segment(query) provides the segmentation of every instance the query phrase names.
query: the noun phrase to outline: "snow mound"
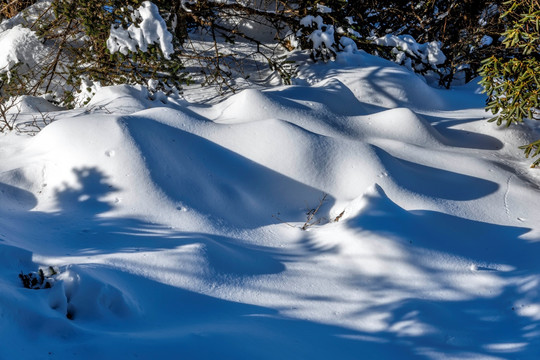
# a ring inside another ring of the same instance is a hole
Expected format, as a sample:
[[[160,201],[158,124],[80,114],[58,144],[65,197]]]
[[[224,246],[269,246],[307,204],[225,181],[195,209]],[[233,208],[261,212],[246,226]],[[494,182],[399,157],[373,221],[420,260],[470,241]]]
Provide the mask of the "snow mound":
[[[63,271],[56,277],[56,281],[49,295],[49,306],[54,310],[68,317],[73,320],[76,319],[85,322],[101,322],[105,321],[110,322],[115,318],[119,319],[131,316],[131,313],[139,310],[136,301],[130,298],[128,294],[108,283],[108,278],[96,277],[91,268],[75,266],[72,266]]]
[[[22,113],[30,113],[35,114],[40,113],[44,114],[58,111],[63,110],[63,108],[56,106],[43,98],[31,96],[22,96],[20,100],[17,105],[18,110]]]
[[[126,85],[113,86],[100,88],[98,92],[93,96],[87,106],[90,109],[101,109],[105,112],[117,114],[129,114],[149,108],[157,106],[163,106],[163,102],[151,100],[150,94],[146,88],[139,85],[134,86]]]
[[[21,210],[29,210],[33,208],[37,205],[37,200],[32,194],[22,190],[20,188],[9,185],[5,183],[0,183],[0,200],[4,208],[10,211]],[[20,174],[12,173],[4,173],[2,177],[2,181],[17,183],[17,178]]]
[[[195,209],[203,214],[210,214],[237,225],[250,226],[258,226],[272,221],[271,215],[279,212],[288,218],[303,200],[319,196],[319,191],[273,171],[198,135],[140,116],[133,116],[124,120],[127,131],[138,147],[138,152],[143,159],[154,182],[171,200],[191,209]],[[251,209],[247,212],[238,211],[239,209]]]
[[[413,110],[422,109],[442,110],[448,106],[448,100],[443,97],[440,90],[431,87],[419,76],[396,64],[364,53],[358,54],[339,54],[336,62],[328,66],[318,65],[300,69],[300,73],[309,83],[314,84],[326,79],[331,78],[338,80],[347,86],[359,101],[382,108],[388,109],[398,107],[406,107]]]
[[[419,146],[430,147],[441,147],[447,141],[433,126],[420,116],[408,108],[397,108],[380,112],[371,116],[368,123],[370,126],[365,131],[371,136],[395,140]]]
[[[251,121],[265,120],[275,117],[280,108],[280,104],[272,101],[266,94],[259,90],[255,89],[246,89],[215,106],[214,113],[215,121],[221,123],[237,123]]]

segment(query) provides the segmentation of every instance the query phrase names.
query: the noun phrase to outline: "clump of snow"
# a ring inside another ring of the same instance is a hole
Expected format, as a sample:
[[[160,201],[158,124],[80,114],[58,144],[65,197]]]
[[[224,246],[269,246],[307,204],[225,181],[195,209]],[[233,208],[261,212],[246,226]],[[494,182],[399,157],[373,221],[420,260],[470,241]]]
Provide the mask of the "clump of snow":
[[[500,12],[499,8],[497,4],[494,3],[489,5],[484,9],[483,8],[482,13],[480,18],[478,22],[480,26],[485,27],[488,23],[489,19],[499,14]]]
[[[307,15],[300,20],[300,25],[304,26],[305,27],[310,27],[314,25],[312,24],[316,24],[317,27],[320,28],[324,25],[324,21],[320,15],[317,16]]]
[[[373,42],[378,45],[393,47],[396,51],[396,62],[406,64],[405,55],[412,56],[421,60],[433,66],[441,65],[446,61],[446,57],[441,49],[441,44],[438,42],[432,42],[421,44],[417,43],[413,37],[409,35],[387,35],[377,39]],[[409,62],[408,67],[411,67]]]
[[[479,44],[479,46],[480,48],[491,45],[493,42],[493,38],[487,35],[485,35],[480,39]]]
[[[9,72],[16,64],[22,64],[26,66],[26,68],[32,68],[41,61],[45,51],[44,47],[35,33],[35,32],[21,25],[18,25],[10,29],[0,32],[0,47],[2,50],[0,53],[0,72]]]
[[[187,12],[191,12],[188,5],[192,5],[197,3],[197,0],[181,0],[181,6],[183,10]]]
[[[333,11],[333,9],[327,6],[323,5],[317,3],[316,5],[317,9],[317,12],[322,13],[332,13]]]
[[[149,45],[158,44],[165,58],[169,60],[174,52],[172,41],[174,36],[168,31],[165,22],[159,13],[158,6],[146,0],[133,14],[133,18],[140,20],[140,22],[132,24],[126,29],[115,24],[111,25],[111,30],[109,38],[107,40],[107,46],[111,53],[119,52],[126,55],[130,52],[137,52],[139,48],[142,52],[147,52]]]
[[[307,37],[313,44],[313,49],[319,49],[324,48],[331,49],[335,43],[334,34],[334,26],[325,24],[324,21],[320,15],[316,16],[308,15],[300,20],[300,24],[305,27],[312,27],[314,24],[317,28]]]
[[[349,37],[343,36],[340,38],[340,44],[343,48],[343,51],[346,53],[351,53],[359,50],[358,49],[358,48],[355,41]]]
[[[81,107],[87,105],[95,95],[102,87],[100,83],[91,80],[86,77],[81,77],[81,83],[79,87],[78,91],[75,92],[74,101],[75,106]]]

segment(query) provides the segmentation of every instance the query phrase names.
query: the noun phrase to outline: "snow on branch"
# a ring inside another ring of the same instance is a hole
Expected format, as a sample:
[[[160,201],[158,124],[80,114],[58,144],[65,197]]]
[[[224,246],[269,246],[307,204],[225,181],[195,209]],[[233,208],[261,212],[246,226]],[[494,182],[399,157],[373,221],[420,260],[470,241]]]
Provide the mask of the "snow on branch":
[[[409,35],[387,35],[377,39],[373,42],[378,45],[394,47],[398,50],[398,59],[402,59],[405,54],[418,58],[423,62],[427,63],[433,66],[441,65],[446,61],[446,57],[441,49],[441,44],[435,41],[422,44],[417,43],[413,37]]]
[[[1,32],[0,33],[0,49],[2,49],[0,53],[0,72],[6,72],[10,70],[18,64],[24,64],[30,68],[34,66],[40,62],[44,53],[44,48],[34,31],[24,27],[21,25],[17,25],[11,29]]]
[[[138,9],[134,11],[134,17],[142,21],[137,25],[132,23],[127,30],[117,24],[112,24],[110,35],[107,41],[107,46],[111,53],[119,52],[126,55],[130,52],[137,52],[137,48],[144,52],[148,52],[148,46],[154,44],[158,44],[165,58],[169,60],[174,52],[174,49],[172,44],[173,36],[167,29],[166,23],[159,13],[158,7],[150,1],[145,1]]]

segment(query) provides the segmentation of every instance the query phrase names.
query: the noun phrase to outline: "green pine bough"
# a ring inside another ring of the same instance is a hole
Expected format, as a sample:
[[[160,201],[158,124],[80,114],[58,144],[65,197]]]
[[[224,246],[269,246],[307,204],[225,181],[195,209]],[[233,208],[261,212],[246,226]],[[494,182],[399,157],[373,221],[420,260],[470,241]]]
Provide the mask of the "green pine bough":
[[[511,19],[511,26],[501,35],[506,39],[502,42],[508,51],[504,57],[491,56],[483,61],[480,73],[482,77],[481,84],[488,96],[486,111],[490,111],[496,116],[489,120],[500,125],[504,124],[508,127],[513,124],[521,123],[526,119],[540,120],[539,92],[540,86],[540,5],[539,0],[511,0],[504,3],[507,9],[500,17]],[[540,166],[540,139],[529,144],[520,146],[527,158],[537,158],[530,167]]]

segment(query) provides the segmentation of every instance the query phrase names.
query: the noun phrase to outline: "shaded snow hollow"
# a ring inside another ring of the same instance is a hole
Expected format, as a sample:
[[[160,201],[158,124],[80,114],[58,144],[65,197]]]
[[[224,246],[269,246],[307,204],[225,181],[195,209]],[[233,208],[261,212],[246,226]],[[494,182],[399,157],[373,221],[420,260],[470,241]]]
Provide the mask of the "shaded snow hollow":
[[[389,62],[363,54],[347,54],[331,64],[317,64],[302,69],[296,86],[245,90],[217,104],[150,101],[144,89],[121,86],[101,89],[85,113],[81,110],[50,112],[57,120],[32,138],[11,134],[0,136],[0,359],[538,359],[540,346],[540,246],[539,177],[516,147],[531,138],[525,128],[499,129],[486,122],[482,97],[473,86],[444,92],[429,87],[412,73]],[[58,271],[51,289],[31,290],[23,288],[17,275],[51,267]],[[313,219],[319,222],[301,232],[308,210],[316,208],[325,198]]]

